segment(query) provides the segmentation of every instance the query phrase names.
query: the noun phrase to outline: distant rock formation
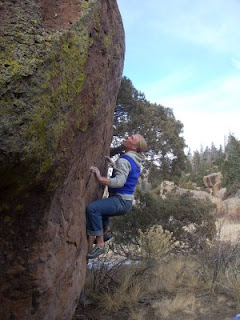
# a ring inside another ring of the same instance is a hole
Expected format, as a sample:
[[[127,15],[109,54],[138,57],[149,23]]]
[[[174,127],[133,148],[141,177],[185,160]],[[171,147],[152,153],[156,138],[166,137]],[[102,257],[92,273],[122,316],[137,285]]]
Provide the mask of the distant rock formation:
[[[188,192],[192,194],[195,199],[204,200],[209,199],[212,203],[216,205],[216,214],[219,216],[224,216],[229,217],[235,220],[240,220],[240,192],[238,191],[235,196],[227,199],[223,201],[223,197],[227,189],[225,188],[220,189],[215,197],[207,192],[199,190],[192,190],[181,188],[175,185],[174,182],[168,181],[163,181],[159,187],[154,188],[151,192],[154,194],[159,196],[163,198],[169,193],[175,193],[180,195],[184,194]],[[219,197],[220,192],[223,194]]]
[[[104,156],[108,154],[112,135],[112,118],[123,69],[124,53],[124,33],[120,14],[115,0],[60,0],[56,1],[44,0],[3,0],[0,4],[0,107],[1,111],[0,128],[0,186],[1,192],[0,215],[0,309],[1,319],[32,320],[70,320],[73,314],[85,280],[87,244],[85,230],[85,205],[100,195],[101,191],[96,182],[89,173],[89,165],[95,165],[104,170]]]
[[[216,172],[218,173],[213,173],[209,175],[203,177],[203,181],[205,186],[212,196],[217,196],[220,189],[221,189],[221,185],[222,179],[223,177],[221,172]],[[221,195],[220,193],[219,195]]]
[[[199,190],[192,190],[181,188],[175,185],[174,182],[168,181],[163,181],[160,186],[152,190],[153,193],[160,196],[164,198],[169,193],[175,193],[181,195],[186,193],[189,192],[195,199],[204,200],[208,199],[209,200],[214,204],[216,205],[216,212],[219,216],[220,215],[226,214],[226,206],[221,199],[218,199],[218,198],[211,195],[207,192]]]

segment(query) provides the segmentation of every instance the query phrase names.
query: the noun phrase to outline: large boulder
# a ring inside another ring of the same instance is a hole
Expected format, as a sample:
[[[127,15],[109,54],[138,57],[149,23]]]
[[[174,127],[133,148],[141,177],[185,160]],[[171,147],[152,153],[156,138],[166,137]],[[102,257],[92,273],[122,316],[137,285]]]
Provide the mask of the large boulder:
[[[89,171],[89,165],[95,165],[104,170],[104,156],[108,154],[112,135],[112,118],[123,69],[124,51],[124,31],[116,0],[21,0],[3,0],[0,5],[0,107],[1,111],[0,128],[0,186],[1,192],[0,215],[0,319],[36,319],[67,320],[72,318],[85,278],[87,245],[85,227],[85,205],[102,194]]]

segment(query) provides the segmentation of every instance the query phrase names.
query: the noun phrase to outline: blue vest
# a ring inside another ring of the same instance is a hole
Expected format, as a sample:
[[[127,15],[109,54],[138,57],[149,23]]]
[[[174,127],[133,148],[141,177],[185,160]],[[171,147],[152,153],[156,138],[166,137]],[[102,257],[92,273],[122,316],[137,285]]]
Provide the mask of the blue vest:
[[[123,158],[129,161],[131,165],[131,169],[129,173],[126,181],[123,187],[117,188],[109,188],[109,193],[112,194],[133,194],[136,186],[137,185],[139,176],[141,171],[139,167],[138,167],[133,159],[127,155],[124,155],[119,158]],[[114,176],[114,170],[112,176],[113,178]]]

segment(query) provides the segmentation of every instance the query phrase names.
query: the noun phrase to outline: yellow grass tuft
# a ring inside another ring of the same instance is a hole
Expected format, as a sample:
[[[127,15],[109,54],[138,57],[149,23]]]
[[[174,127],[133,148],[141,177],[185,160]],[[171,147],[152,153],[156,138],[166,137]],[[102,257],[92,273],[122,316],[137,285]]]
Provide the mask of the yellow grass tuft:
[[[145,310],[141,308],[142,309],[137,310],[135,309],[131,309],[130,312],[128,320],[144,320],[148,319],[146,317],[146,312]]]
[[[188,290],[201,288],[205,286],[200,277],[198,272],[199,268],[199,265],[192,257],[174,256],[165,263],[162,263],[158,265],[153,272],[155,278],[154,282],[156,291],[158,290],[169,293],[175,293],[178,289],[183,287],[190,289]]]
[[[127,266],[121,270],[121,274],[119,274],[119,280],[120,284],[115,287],[114,291],[105,292],[98,295],[99,305],[103,310],[112,311],[110,310],[116,311],[120,309],[123,305],[127,305],[129,307],[137,303],[142,293],[142,288],[141,281],[137,282],[133,280],[133,276],[134,268]]]

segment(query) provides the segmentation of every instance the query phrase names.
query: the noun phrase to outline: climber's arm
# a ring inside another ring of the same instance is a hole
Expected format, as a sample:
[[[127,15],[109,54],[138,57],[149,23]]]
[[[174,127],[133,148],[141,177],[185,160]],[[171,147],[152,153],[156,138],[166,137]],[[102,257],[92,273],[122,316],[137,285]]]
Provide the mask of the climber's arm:
[[[125,159],[120,158],[119,160],[118,158],[117,164],[113,163],[114,168],[115,172],[115,176],[110,178],[103,177],[100,172],[100,171],[97,167],[91,166],[90,169],[95,175],[99,183],[109,186],[113,188],[117,188],[122,187],[125,183],[131,168],[130,162]]]

